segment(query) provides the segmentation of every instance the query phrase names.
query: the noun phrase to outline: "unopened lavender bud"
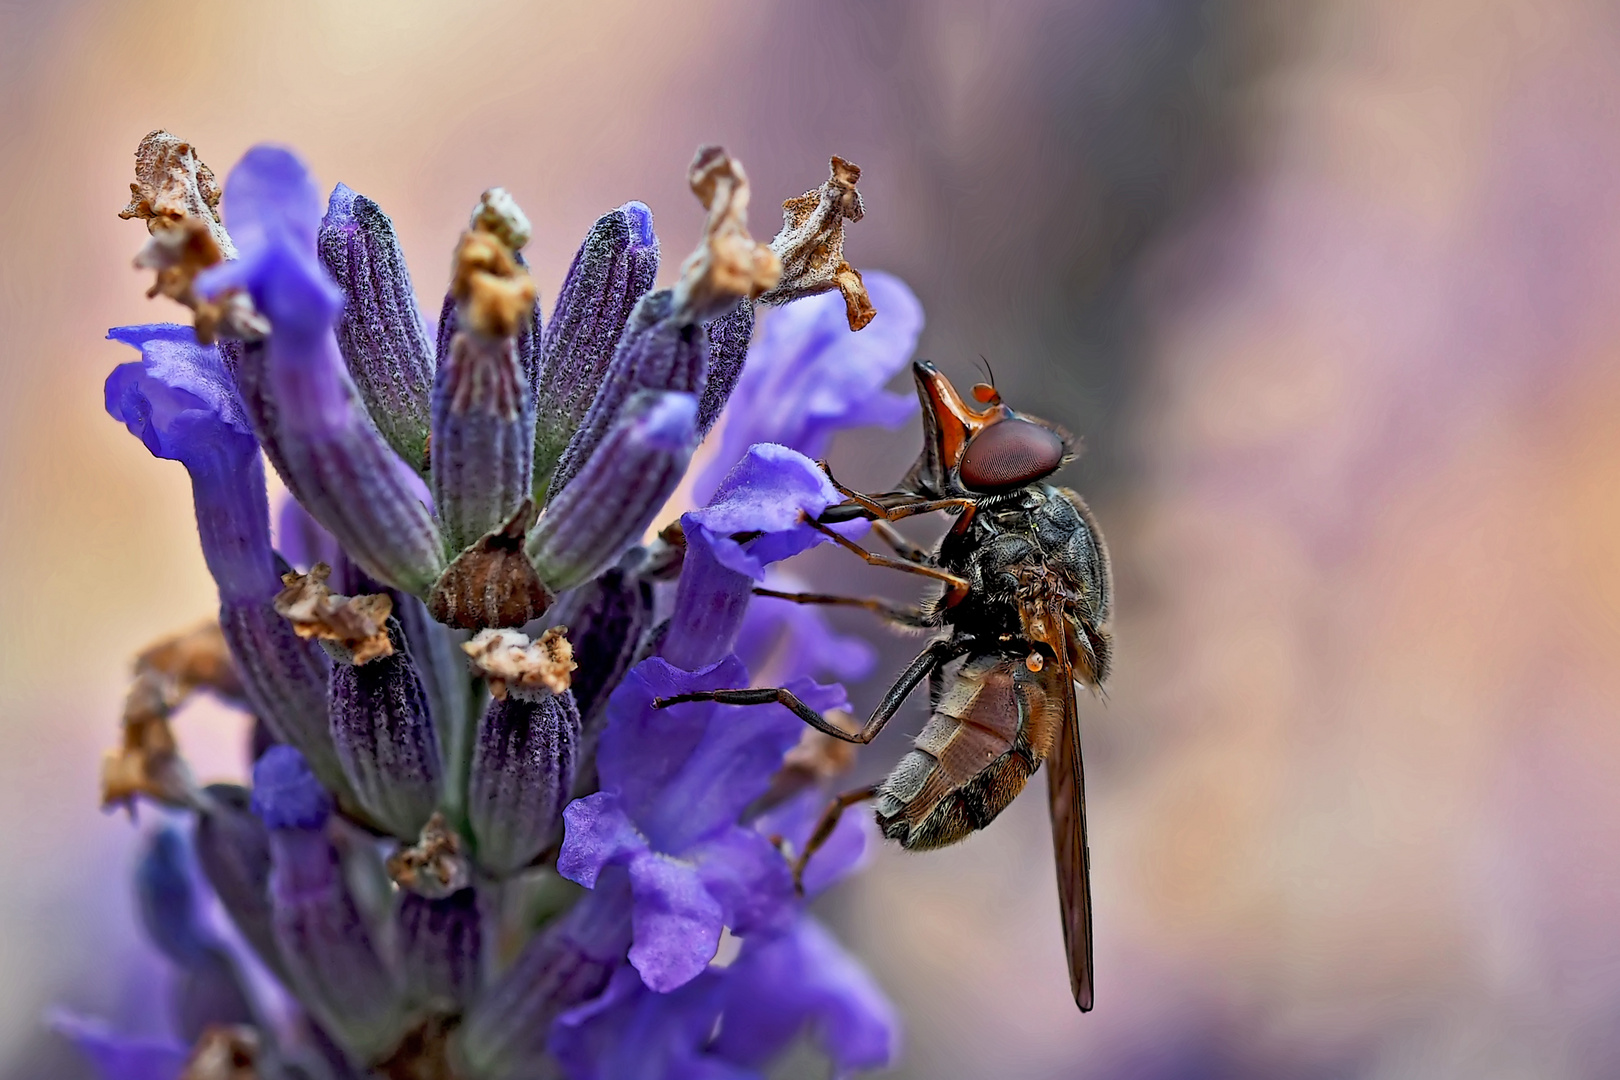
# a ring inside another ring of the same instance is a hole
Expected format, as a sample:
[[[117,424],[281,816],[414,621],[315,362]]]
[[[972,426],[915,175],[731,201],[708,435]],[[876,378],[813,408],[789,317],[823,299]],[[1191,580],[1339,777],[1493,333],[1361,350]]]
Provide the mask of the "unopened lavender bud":
[[[419,472],[425,471],[429,420],[429,403],[434,377],[434,347],[422,319],[404,258],[391,221],[375,202],[339,183],[333,191],[316,240],[322,264],[344,294],[343,312],[336,329],[338,343],[351,377],[379,431],[399,455]]]
[[[482,953],[482,926],[476,890],[465,887],[445,897],[431,898],[409,890],[402,890],[396,920],[405,994],[413,1005],[459,1012],[479,989]]]
[[[681,480],[696,443],[697,400],[691,393],[642,391],[631,396],[621,416],[569,485],[552,498],[539,522],[529,533],[525,547],[541,580],[557,592],[577,586],[613,564],[639,538]]]
[[[505,522],[531,492],[533,441],[533,414],[529,407],[528,386],[520,367],[516,340],[462,329],[452,337],[449,354],[439,366],[433,393],[432,481],[436,508],[450,548],[459,552]]]
[[[583,422],[566,447],[549,486],[552,503],[600,453],[615,427],[623,421],[633,398],[642,391],[669,391],[696,394],[703,390],[709,358],[707,336],[702,326],[680,316],[670,290],[659,290],[645,295],[634,309],[609,368],[608,374]]]
[[[597,219],[576,255],[559,294],[555,310],[542,335],[535,381],[538,401],[534,461],[536,490],[544,487],[567,444],[584,419],[603,382],[632,310],[656,279],[660,250],[647,206],[632,201]]]
[[[249,151],[227,179],[227,210],[244,224],[237,238],[243,257],[210,269],[198,282],[199,292],[211,296],[244,287],[274,328],[261,349],[243,349],[237,381],[258,438],[295,497],[366,571],[378,580],[421,596],[432,583],[445,563],[442,538],[424,502],[420,478],[395,454],[373,424],[342,359],[332,328],[342,309],[342,294],[331,284],[315,255],[315,239],[321,216],[320,199],[302,163],[284,149],[262,146]]]
[[[403,629],[407,647],[422,682],[440,749],[445,757],[449,784],[457,774],[456,748],[465,741],[473,690],[460,645],[465,636],[435,620],[421,601],[406,594],[394,593],[394,614]]]
[[[706,323],[705,328],[709,343],[709,367],[699,406],[698,427],[700,436],[706,435],[719,418],[742,373],[751,341],[755,322],[754,302],[740,299],[733,308]]]
[[[176,1014],[183,1037],[193,1039],[209,1025],[252,1023],[253,1011],[238,971],[220,942],[201,924],[196,893],[184,842],[176,831],[165,827],[153,836],[136,872],[138,907],[149,938],[168,959],[182,969],[177,984]]]
[[[515,873],[531,863],[559,835],[562,811],[571,795],[577,762],[580,727],[578,712],[571,693],[512,689],[504,699],[491,699],[479,721],[470,764],[467,815],[476,843],[479,864],[499,877]]]
[[[235,785],[216,784],[206,787],[192,838],[198,866],[241,935],[270,970],[283,976],[279,950],[275,940],[268,885],[271,866],[269,832],[250,806],[250,791]]]
[[[393,649],[360,664],[339,656],[332,675],[329,705],[332,736],[339,760],[362,808],[373,820],[397,836],[414,839],[441,799],[442,771],[437,737],[428,708],[428,699],[397,620],[389,618],[385,627]]]
[[[325,832],[332,802],[295,749],[275,746],[255,765],[252,806],[269,830],[272,867],[269,882],[274,931],[288,981],[302,1004],[357,1057],[365,1060],[388,1048],[397,1037],[400,1020],[396,985],[344,875],[339,853]]]
[[[328,788],[343,795],[349,788],[335,753],[327,717],[327,701],[331,662],[316,642],[299,638],[290,625],[266,602],[221,605],[220,622],[255,715],[264,721],[279,741],[297,748]]]

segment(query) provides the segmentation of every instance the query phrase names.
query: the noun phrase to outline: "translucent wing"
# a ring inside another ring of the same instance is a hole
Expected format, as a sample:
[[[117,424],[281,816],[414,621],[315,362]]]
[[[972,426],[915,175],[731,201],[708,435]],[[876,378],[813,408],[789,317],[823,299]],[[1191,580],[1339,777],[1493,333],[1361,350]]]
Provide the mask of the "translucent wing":
[[[1065,654],[1047,669],[1062,682],[1061,688],[1048,684],[1051,692],[1063,702],[1064,722],[1046,764],[1060,906],[1073,995],[1080,1010],[1089,1011],[1093,1005],[1092,927],[1088,848],[1086,830],[1083,770],[1075,688],[1072,669]]]

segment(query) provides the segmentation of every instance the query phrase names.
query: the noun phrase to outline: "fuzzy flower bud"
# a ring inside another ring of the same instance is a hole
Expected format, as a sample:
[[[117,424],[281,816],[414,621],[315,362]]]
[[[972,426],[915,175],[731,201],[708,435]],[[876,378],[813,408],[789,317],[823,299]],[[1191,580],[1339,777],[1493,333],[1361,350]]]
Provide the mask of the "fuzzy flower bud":
[[[336,329],[338,343],[350,375],[380,433],[400,456],[419,472],[425,471],[429,420],[429,402],[434,376],[434,348],[419,310],[409,274],[392,222],[375,202],[339,183],[332,194],[316,240],[321,262],[344,295],[343,313]]]

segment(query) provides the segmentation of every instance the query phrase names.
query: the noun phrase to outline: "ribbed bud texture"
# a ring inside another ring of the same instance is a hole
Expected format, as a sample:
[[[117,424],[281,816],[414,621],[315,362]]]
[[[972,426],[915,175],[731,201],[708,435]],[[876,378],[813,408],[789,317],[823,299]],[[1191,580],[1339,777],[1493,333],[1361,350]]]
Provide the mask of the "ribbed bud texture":
[[[319,259],[345,296],[342,314],[335,329],[340,350],[361,397],[384,439],[417,471],[425,471],[430,399],[434,375],[433,345],[423,321],[392,222],[376,203],[341,184],[334,189],[317,237]]]
[[[628,400],[618,422],[588,460],[576,481],[554,496],[535,528],[528,535],[526,549],[540,578],[555,592],[580,585],[611,565],[639,538],[682,478],[696,443],[696,398],[690,393],[641,391]]]
[[[571,592],[552,610],[555,624],[566,627],[577,668],[572,674],[571,691],[580,715],[582,756],[587,756],[601,730],[608,693],[619,683],[635,659],[640,642],[653,621],[653,585],[624,570],[612,568]]]
[[[467,1004],[479,987],[482,951],[482,925],[476,891],[467,887],[440,899],[431,899],[405,889],[400,896],[396,916],[405,993],[413,1006],[456,1011]]]
[[[700,435],[707,434],[719,418],[742,373],[751,341],[755,322],[755,307],[753,301],[744,299],[728,312],[704,324],[709,346],[709,366],[699,405],[698,426]]]
[[[537,402],[534,465],[536,491],[544,487],[566,446],[585,417],[605,377],[632,310],[654,281],[659,264],[659,249],[650,211],[643,203],[631,202],[601,217],[591,229],[575,257],[558,296],[556,308],[541,337],[539,361],[535,375]]]
[[[579,750],[580,718],[571,692],[556,694],[512,688],[503,699],[491,700],[479,721],[470,764],[466,810],[481,867],[498,876],[511,875],[529,864],[559,834],[562,811],[572,791]]]
[[[550,484],[551,497],[554,501],[597,456],[625,416],[636,393],[646,390],[702,393],[709,359],[709,339],[702,325],[691,322],[675,306],[670,290],[660,290],[645,295],[637,304],[587,414],[562,455]]]
[[[338,760],[326,716],[331,661],[315,641],[299,638],[285,619],[267,601],[223,604],[220,610],[221,626],[254,714],[267,724],[278,741],[299,749],[322,782],[338,793],[348,793],[348,784]]]
[[[469,329],[455,333],[437,373],[432,404],[432,480],[436,510],[451,550],[459,551],[503,524],[530,494],[534,415],[514,339],[496,339]]]
[[[437,736],[429,712],[428,698],[397,619],[390,617],[387,625],[394,652],[357,665],[340,659],[333,669],[329,702],[331,733],[340,762],[359,803],[374,820],[398,837],[414,840],[438,804],[441,795],[442,773]]]

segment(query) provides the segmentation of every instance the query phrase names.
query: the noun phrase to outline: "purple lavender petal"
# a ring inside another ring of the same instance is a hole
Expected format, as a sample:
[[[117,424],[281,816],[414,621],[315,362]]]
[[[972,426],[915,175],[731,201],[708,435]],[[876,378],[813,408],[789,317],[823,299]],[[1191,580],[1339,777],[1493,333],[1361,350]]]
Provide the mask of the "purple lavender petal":
[[[398,454],[419,471],[425,471],[430,397],[434,374],[434,352],[416,300],[405,260],[391,221],[376,203],[340,183],[334,188],[316,240],[322,264],[345,296],[342,316],[337,328],[337,340],[350,374],[377,428]]]
[[[795,451],[775,444],[753,445],[731,469],[705,508],[687,514],[685,518],[705,527],[712,534],[715,556],[722,564],[757,581],[764,578],[764,564],[784,559],[829,540],[804,522],[804,517],[815,517],[840,497],[815,462]],[[745,548],[729,538],[734,533],[765,532]]]
[[[703,391],[708,361],[708,340],[702,326],[685,321],[686,316],[675,308],[670,289],[645,294],[635,307],[601,385],[586,416],[564,450],[549,485],[550,499],[554,500],[603,453],[612,452],[607,445],[639,391],[669,391],[695,395]],[[695,397],[693,403],[694,433],[697,411]]]
[[[579,474],[578,481],[554,496],[526,540],[526,550],[541,580],[555,592],[576,587],[612,565],[637,541],[678,484],[696,444],[696,399],[688,393],[646,391],[635,394],[626,404],[617,422]]]
[[[632,968],[619,970],[601,996],[560,1016],[552,1029],[551,1049],[571,1080],[760,1080],[759,1074],[709,1056],[703,1051],[720,1016],[722,972],[707,972],[671,993],[661,994],[648,989]]]
[[[275,521],[275,549],[288,563],[302,572],[307,572],[317,563],[325,563],[337,570],[339,560],[345,558],[335,538],[322,526],[293,498],[288,497],[283,500]],[[340,587],[334,591],[343,592]]]
[[[479,723],[470,764],[466,810],[481,867],[498,877],[515,873],[531,863],[557,836],[573,786],[579,750],[580,718],[571,694],[530,693],[513,688],[504,700],[490,700]]]
[[[436,509],[450,549],[457,552],[504,524],[531,493],[534,415],[514,338],[498,339],[464,329],[453,336],[448,354],[439,365],[432,393],[432,484]]]
[[[899,1021],[894,1007],[861,966],[813,919],[803,916],[786,935],[747,940],[737,962],[728,970],[723,993],[725,1019],[715,1043],[716,1054],[742,1065],[762,1066],[787,1046],[807,1024],[827,1054],[840,1069],[880,1068],[893,1063],[899,1045]]]
[[[690,848],[683,855],[683,859],[692,863],[705,888],[720,904],[726,915],[726,925],[740,936],[783,929],[794,915],[794,889],[790,868],[776,847],[762,832],[736,827]]]
[[[560,875],[587,888],[595,888],[601,873],[607,866],[627,863],[634,857],[648,850],[647,840],[626,815],[618,796],[610,792],[596,792],[571,803],[565,810],[566,840],[558,858],[557,870]]]
[[[117,367],[108,377],[105,388],[106,410],[138,436],[155,456],[180,461],[190,473],[200,539],[206,561],[225,601],[274,595],[279,585],[270,548],[265,483],[256,441],[216,348],[197,345],[191,328],[159,325],[114,328],[107,336],[139,349],[142,360]]]
[[[879,837],[875,819],[868,813],[845,812],[834,830],[806,866],[803,880],[804,892],[814,897],[863,867],[876,849]],[[821,790],[811,789],[760,815],[751,824],[761,836],[781,836],[796,850],[801,852],[826,808],[828,797]]]
[[[284,149],[260,146],[250,151],[231,173],[226,186],[225,210],[242,258],[207,271],[198,281],[198,290],[210,296],[230,287],[245,287],[274,328],[263,349],[244,349],[236,380],[259,438],[292,493],[373,577],[420,596],[444,568],[444,549],[436,526],[422,499],[420,479],[391,450],[372,424],[340,356],[332,329],[343,298],[327,279],[315,256],[315,235],[320,217],[319,199],[303,164]]]
[[[756,597],[746,610],[738,637],[738,655],[757,677],[769,667],[771,681],[777,682],[805,676],[827,676],[846,681],[860,681],[871,674],[877,662],[877,651],[860,636],[838,634],[820,607],[768,597]],[[776,591],[797,592],[808,590],[805,583],[787,574],[772,572],[765,582]]]
[[[720,541],[688,514],[682,517],[686,548],[670,621],[657,648],[663,659],[686,671],[699,671],[731,653],[737,645],[752,595],[753,578],[722,564],[714,554],[717,543],[735,544],[727,538]]]
[[[270,748],[254,765],[251,807],[269,830],[299,829],[316,830],[324,827],[332,812],[332,799],[299,752],[289,746],[278,746]]]
[[[881,317],[858,333],[849,330],[842,298],[835,292],[802,299],[770,312],[731,399],[735,402],[712,465],[699,479],[694,493],[700,500],[720,482],[726,471],[752,443],[781,443],[812,457],[824,456],[836,431],[862,426],[899,427],[917,411],[914,395],[890,393],[882,388],[911,359],[924,317],[916,297],[898,277],[873,271],[864,278]]]
[[[706,703],[688,703],[657,712],[650,707],[654,699],[694,691],[747,685],[747,672],[733,656],[698,672],[685,672],[656,657],[635,666],[608,701],[608,726],[599,747],[597,763],[602,791],[616,793],[626,800],[626,813],[638,821],[650,813],[658,793],[675,776],[707,734],[713,712],[721,707]],[[729,823],[735,818],[707,823],[714,829]]]
[[[705,324],[710,350],[710,365],[699,408],[699,431],[705,435],[720,417],[742,374],[749,350],[755,324],[755,306],[752,300],[739,300],[735,307]]]
[[[386,627],[395,651],[358,665],[339,658],[332,673],[329,698],[331,732],[339,760],[361,807],[379,824],[404,840],[414,841],[440,801],[443,780],[437,736],[428,708],[428,699],[398,621],[390,616]]]
[[[92,1064],[101,1080],[179,1080],[191,1050],[175,1040],[116,1035],[101,1021],[58,1012],[49,1019],[53,1029],[71,1041]]]
[[[482,957],[482,926],[476,890],[467,887],[441,899],[431,899],[405,889],[401,894],[396,916],[403,981],[406,995],[414,1005],[431,1008],[459,1010],[468,1003],[479,988]]]
[[[633,918],[634,941],[627,956],[649,988],[662,992],[673,990],[701,974],[716,953],[726,913],[718,899],[712,895],[693,866],[655,852],[644,852],[630,862],[629,869],[634,899]]]
[[[576,255],[559,294],[554,313],[541,338],[539,362],[534,376],[538,402],[534,463],[536,488],[543,488],[572,436],[581,424],[603,382],[632,310],[653,283],[659,263],[659,249],[650,211],[643,203],[631,202],[597,219]]]

